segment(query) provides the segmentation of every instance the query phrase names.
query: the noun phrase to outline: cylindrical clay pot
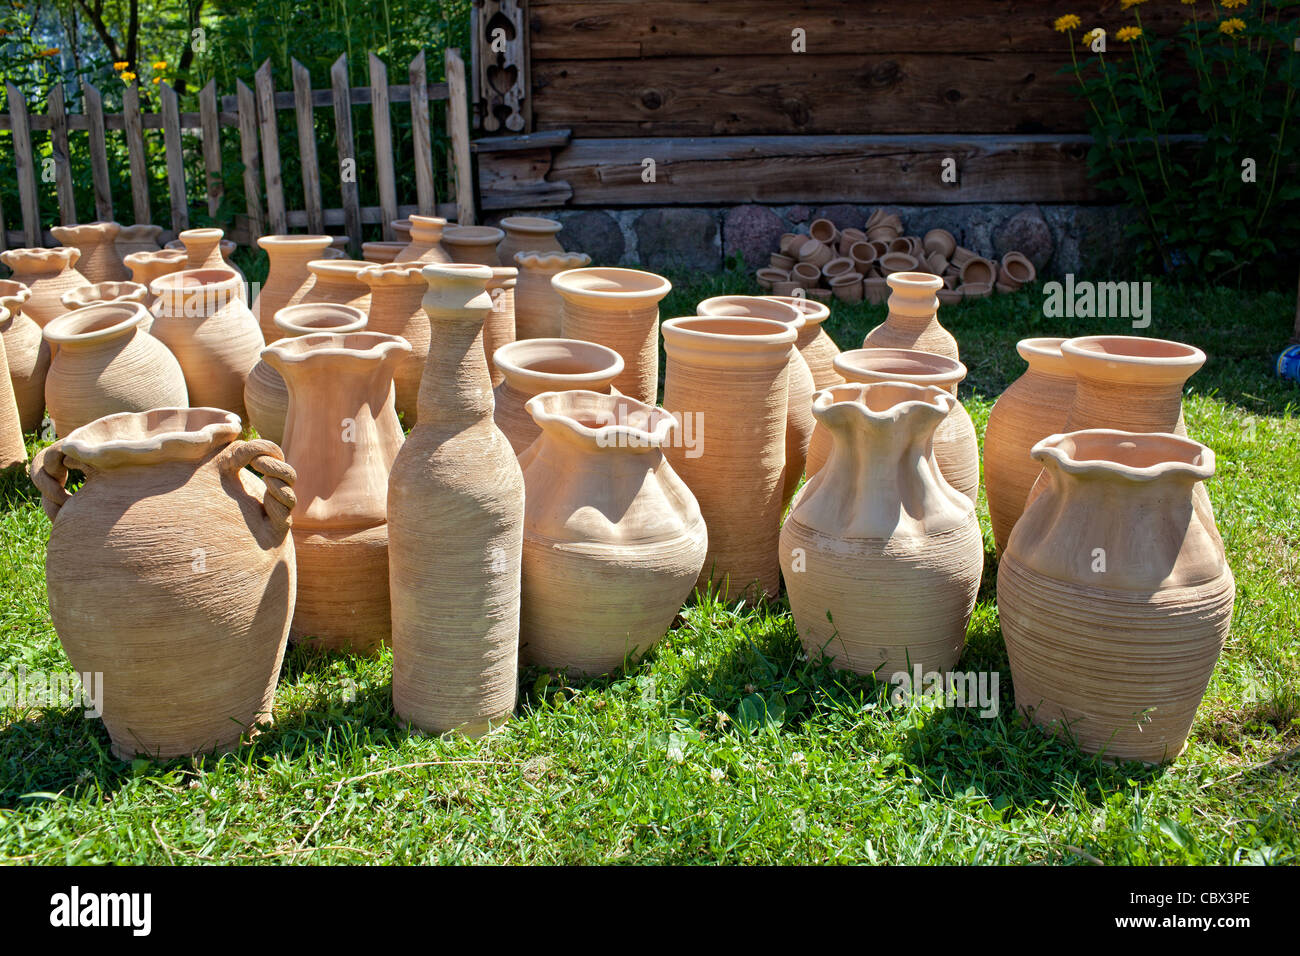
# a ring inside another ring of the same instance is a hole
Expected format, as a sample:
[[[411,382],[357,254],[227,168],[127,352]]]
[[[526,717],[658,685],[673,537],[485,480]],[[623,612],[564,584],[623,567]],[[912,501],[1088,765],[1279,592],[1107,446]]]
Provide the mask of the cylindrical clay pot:
[[[530,399],[543,393],[576,390],[606,393],[623,369],[623,359],[613,350],[592,342],[554,338],[517,341],[498,349],[493,356],[494,363],[501,372],[504,380],[494,390],[494,419],[518,456],[522,454],[540,434],[540,428],[525,406]]]
[[[408,221],[409,227],[409,240],[391,261],[399,262],[438,263],[451,262],[451,257],[441,243],[447,221],[440,217],[412,215]]]
[[[515,296],[515,323],[517,339],[542,338],[557,338],[562,336],[564,300],[552,285],[552,278],[562,272],[591,265],[591,257],[581,253],[542,253],[520,252],[513,259],[519,270]]]
[[[445,228],[442,235],[442,244],[454,263],[479,264],[494,267],[502,264],[497,252],[498,245],[504,237],[504,231],[495,227],[450,225]]]
[[[44,388],[50,362],[50,348],[43,338],[40,325],[26,315],[24,309],[31,296],[30,289],[12,280],[0,280],[0,308],[5,310],[7,317],[0,321],[0,338],[4,344],[8,376],[12,386],[23,433],[33,433],[40,429],[45,407]]]
[[[115,245],[122,226],[115,222],[96,222],[80,225],[51,227],[50,232],[61,246],[77,248],[81,253],[75,267],[92,283],[129,280],[130,276]]]
[[[66,247],[57,247],[48,249],[28,248],[0,251],[0,259],[12,272],[11,279],[31,290],[31,296],[24,306],[24,313],[42,327],[68,310],[61,302],[63,294],[74,288],[90,285],[89,280],[74,268],[81,254],[78,249]]]
[[[327,235],[270,235],[257,239],[258,245],[267,252],[269,262],[267,278],[253,302],[251,309],[268,344],[277,340],[282,334],[273,321],[277,312],[297,299],[303,288],[312,278],[307,268],[309,262],[323,258],[326,249],[331,247],[332,237]]]
[[[374,268],[374,264],[359,260],[337,259],[318,259],[307,262],[307,268],[312,277],[290,300],[288,304],[311,303],[330,303],[351,306],[369,314],[371,300],[371,288],[360,275],[365,269]]]
[[[405,429],[414,426],[418,420],[418,396],[430,345],[429,321],[421,303],[429,287],[422,271],[424,265],[417,261],[404,261],[381,265],[372,265],[360,271],[358,277],[370,290],[367,330],[400,336],[411,344],[413,351],[401,357],[395,373],[396,409]]]
[[[294,603],[294,554],[289,522],[295,476],[272,442],[237,442],[241,424],[233,414],[209,408],[160,408],[148,412],[112,415],[79,429],[36,455],[31,472],[52,522],[45,569],[51,619],[74,670],[101,674],[102,714],[116,756],[125,760],[140,755],[161,759],[232,749],[269,720]],[[64,489],[69,467],[85,472],[85,484],[71,497]],[[249,464],[264,476],[261,480],[246,469]]]
[[[497,349],[516,340],[515,321],[515,294],[519,270],[513,266],[493,267],[493,275],[486,288],[494,304],[484,324],[483,343],[491,380],[494,389],[502,382],[503,376],[494,365],[493,356]]]
[[[798,331],[797,346],[812,373],[815,389],[819,391],[844,382],[844,378],[834,369],[834,360],[841,352],[821,324],[830,316],[829,307],[822,303],[814,301],[802,296],[788,296],[774,295],[766,297],[791,306],[800,311],[806,321]]]
[[[885,280],[892,291],[888,299],[889,311],[885,322],[871,330],[864,339],[862,348],[901,348],[931,352],[959,361],[957,341],[937,321],[938,301],[935,294],[943,285],[943,279],[926,273],[898,272],[887,276]]]
[[[557,221],[541,217],[513,216],[501,219],[500,226],[506,234],[497,247],[497,254],[502,263],[513,264],[515,253],[534,252],[541,254],[550,253],[563,253],[564,249],[556,237],[563,225]]]

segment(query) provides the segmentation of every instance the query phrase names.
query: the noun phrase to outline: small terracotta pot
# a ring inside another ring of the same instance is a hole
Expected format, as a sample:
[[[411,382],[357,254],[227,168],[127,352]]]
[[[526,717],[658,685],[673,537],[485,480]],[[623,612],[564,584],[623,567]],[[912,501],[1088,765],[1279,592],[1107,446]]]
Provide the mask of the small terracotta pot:
[[[808,264],[819,269],[834,256],[832,247],[814,238],[809,238],[798,247],[796,258],[802,263]]]
[[[776,270],[788,273],[792,270],[797,261],[793,257],[782,255],[774,252],[769,258],[769,267]]]
[[[359,309],[364,313],[369,313],[371,298],[370,286],[361,277],[361,272],[375,265],[364,261],[345,259],[318,259],[307,262],[307,270],[312,276],[289,301],[290,305],[302,303],[327,303],[349,305]]]
[[[71,289],[92,284],[74,268],[80,256],[79,249],[68,247],[26,248],[0,251],[0,261],[10,268],[12,280],[30,289],[31,296],[24,306],[24,313],[42,327],[67,311],[61,300],[63,294]]]
[[[849,228],[841,231],[837,246],[840,256],[852,257],[852,247],[859,242],[866,242],[867,238],[865,232],[861,230],[853,228]]]
[[[923,238],[923,248],[929,254],[937,254],[946,260],[951,257],[957,247],[954,236],[948,230],[937,228],[926,232]]]
[[[888,251],[892,253],[902,253],[911,256],[913,253],[913,245],[910,237],[898,237],[888,243]]]
[[[889,298],[889,312],[885,322],[871,330],[864,339],[862,348],[903,348],[932,352],[959,361],[957,342],[937,321],[938,301],[934,294],[942,285],[940,278],[924,273],[899,272],[889,276],[885,281],[892,292]]]
[[[865,300],[871,304],[883,304],[889,297],[889,287],[885,278],[872,276],[864,278],[863,283]]]
[[[141,252],[151,253],[161,251],[160,239],[163,228],[157,225],[145,224],[122,225],[115,241],[115,248],[118,258],[125,262],[127,256]]]
[[[958,290],[960,278],[958,273],[950,269],[945,271],[943,278],[944,287],[949,290],[954,291]]]
[[[1026,284],[1032,283],[1037,277],[1036,269],[1031,261],[1021,253],[1012,251],[1005,254],[1002,258],[998,272],[998,281],[1011,287],[1017,289]]]
[[[92,283],[129,280],[130,276],[115,245],[122,226],[115,222],[95,222],[86,224],[67,226],[52,226],[50,232],[61,246],[77,248],[81,254],[75,267]]]
[[[332,237],[325,235],[273,235],[260,237],[256,243],[267,253],[269,262],[267,277],[253,303],[251,309],[268,344],[280,338],[280,331],[274,321],[275,314],[289,304],[300,300],[303,289],[313,279],[307,267],[309,262],[324,258],[325,250],[331,248]]]
[[[153,252],[136,252],[125,256],[124,263],[131,272],[133,281],[142,285],[146,288],[145,308],[152,308],[154,297],[150,289],[154,279],[186,268],[188,257],[182,250],[161,249]]]
[[[520,252],[561,253],[565,251],[557,237],[563,226],[557,221],[541,217],[513,216],[500,220],[500,226],[505,235],[497,248],[498,259],[503,263],[513,266],[515,254]]]
[[[856,242],[850,248],[850,258],[852,259],[855,271],[864,276],[871,272],[872,268],[876,261],[876,252],[872,244],[864,242]]]
[[[516,339],[541,338],[559,338],[562,332],[564,299],[552,285],[552,279],[561,272],[590,266],[591,258],[584,253],[544,253],[522,252],[515,255],[513,261],[519,270],[515,293],[515,317]]]
[[[948,261],[942,254],[935,252],[928,255],[924,260],[926,267],[932,274],[939,275],[943,275],[944,271],[948,268]]]
[[[999,294],[1010,294],[1019,291],[1020,286],[1013,284],[1007,284],[999,281],[994,284],[994,291]]]
[[[467,226],[449,225],[443,229],[441,242],[453,262],[485,265],[494,267],[502,264],[497,251],[498,245],[505,237],[504,231],[495,227],[483,226]]]
[[[944,287],[936,291],[936,297],[941,306],[948,306],[959,305],[964,299],[964,293],[959,289]]]
[[[847,303],[857,303],[863,300],[864,293],[862,277],[855,272],[851,272],[847,275],[837,276],[830,281],[831,292],[837,300]]]
[[[362,257],[365,261],[376,264],[385,264],[396,261],[397,257],[409,244],[408,242],[384,241],[362,243]]]
[[[856,276],[853,260],[847,257],[838,257],[830,260],[823,266],[821,271],[823,278],[827,280],[828,284],[836,277],[852,273]]]
[[[974,257],[959,266],[962,286],[976,285],[991,285],[995,280],[998,266],[990,260],[980,257]]]
[[[918,264],[915,258],[909,254],[901,252],[890,252],[879,259],[879,266],[885,277],[897,273],[911,273],[915,271]]]
[[[624,368],[624,360],[614,350],[595,343],[561,338],[533,338],[504,345],[493,353],[492,360],[504,378],[494,391],[494,420],[509,441],[516,455],[522,455],[540,434],[540,428],[524,407],[529,400],[542,393],[578,390],[607,393]]]
[[[781,297],[793,297],[798,293],[803,292],[803,286],[796,282],[792,281],[774,282],[771,291],[774,296]]]
[[[513,266],[501,266],[492,268],[493,275],[485,288],[494,303],[484,323],[483,346],[493,388],[501,384],[504,375],[495,367],[492,357],[497,349],[516,341],[515,296],[519,270]]]
[[[838,241],[840,233],[834,223],[826,219],[815,219],[810,223],[809,232],[810,237],[830,247],[834,247]]]
[[[889,243],[881,240],[870,240],[869,243],[874,253],[874,258],[877,260],[889,252]]]
[[[883,243],[887,245],[899,236],[901,230],[897,227],[890,225],[879,225],[867,228],[866,233],[870,241]]]
[[[441,263],[452,261],[449,251],[443,244],[448,221],[440,217],[412,215],[406,222],[408,242],[394,257],[391,261],[402,262]]]
[[[989,298],[993,292],[993,286],[988,283],[963,283],[958,287],[962,294],[964,300],[969,300]]]
[[[824,303],[830,302],[832,298],[832,292],[827,288],[816,287],[805,290],[808,298]]]
[[[32,433],[40,430],[45,408],[44,385],[50,362],[50,347],[43,339],[40,326],[23,312],[24,307],[31,297],[30,289],[12,280],[0,280],[0,309],[5,310],[5,318],[0,319],[0,339],[4,346],[8,378],[13,389],[22,433]],[[6,367],[0,367],[0,376],[5,373]]]
[[[810,262],[798,262],[791,273],[791,279],[805,289],[814,288],[821,280],[821,270]]]
[[[965,264],[973,259],[978,258],[974,252],[958,245],[948,257],[950,264],[959,271]]]
[[[755,276],[756,283],[762,290],[770,292],[775,283],[789,281],[789,273],[778,269],[770,268],[764,268],[756,271]]]
[[[779,244],[779,253],[791,258],[797,258],[797,249],[810,238],[805,234],[786,233],[781,236]]]

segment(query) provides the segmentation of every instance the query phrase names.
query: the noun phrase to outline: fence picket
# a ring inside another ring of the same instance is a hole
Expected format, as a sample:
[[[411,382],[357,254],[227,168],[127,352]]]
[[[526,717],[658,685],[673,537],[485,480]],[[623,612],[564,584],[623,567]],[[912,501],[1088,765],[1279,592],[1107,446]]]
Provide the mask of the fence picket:
[[[255,84],[268,212],[269,224],[276,234],[286,234],[288,229],[282,182],[276,113],[274,105],[274,90],[271,65],[268,58],[255,73]]]
[[[246,199],[246,212],[253,238],[260,237],[264,231],[264,220],[260,197],[260,169],[257,130],[256,102],[252,90],[241,81],[236,80],[238,103],[238,119],[241,147],[241,156],[243,167],[243,183]]]
[[[375,141],[376,173],[380,204],[387,221],[382,225],[384,240],[393,240],[394,234],[390,221],[397,218],[396,181],[392,151],[391,117],[389,109],[387,70],[385,64],[371,52],[368,56],[372,100],[371,107]]]
[[[324,231],[323,207],[314,128],[314,112],[311,103],[311,81],[309,71],[295,59],[291,59],[291,66],[294,91],[298,142],[304,190],[304,200],[309,232],[318,234]]]
[[[48,114],[51,124],[51,150],[55,168],[56,190],[61,220],[64,225],[77,224],[77,217],[70,165],[67,118],[64,89],[61,83],[55,83],[51,86],[48,98]]]
[[[331,67],[332,96],[336,122],[336,139],[340,170],[342,204],[346,229],[354,255],[360,250],[362,220],[358,185],[356,181],[356,157],[354,144],[347,56],[343,53]]]
[[[449,47],[445,54],[445,67],[449,91],[447,113],[447,119],[452,146],[458,215],[458,224],[471,225],[475,222],[474,189],[469,139],[468,95],[464,62],[457,49]]]
[[[220,136],[220,120],[217,103],[215,80],[210,80],[200,92],[200,114],[202,145],[205,172],[207,204],[210,216],[216,218],[224,193],[224,184],[221,171],[222,167]]]
[[[412,61],[409,68],[410,97],[414,161],[418,205],[421,215],[433,215],[436,202],[432,143],[430,137],[430,114],[427,93],[427,77],[425,53],[422,49]]]
[[[134,218],[135,224],[148,224],[152,223],[149,192],[148,175],[139,100],[138,84],[132,83],[124,89],[123,99],[124,109],[124,130],[127,144]]]
[[[164,142],[170,204],[172,228],[177,233],[189,227],[188,204],[184,171],[183,145],[180,125],[178,96],[173,88],[165,82],[160,87],[160,96],[164,126]]]
[[[87,123],[96,218],[100,221],[110,221],[114,218],[110,176],[107,163],[107,152],[102,97],[98,89],[83,79],[82,84],[83,108]]]
[[[20,91],[10,81],[5,84],[13,127],[13,138],[15,161],[23,223],[24,240],[29,247],[41,246],[41,232],[38,194],[36,185],[34,159],[28,113],[25,100]]]

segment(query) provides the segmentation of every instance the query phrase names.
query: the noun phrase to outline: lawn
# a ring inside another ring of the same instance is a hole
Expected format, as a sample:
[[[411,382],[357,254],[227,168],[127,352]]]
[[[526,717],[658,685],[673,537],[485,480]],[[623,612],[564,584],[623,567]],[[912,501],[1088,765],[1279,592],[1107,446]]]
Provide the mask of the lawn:
[[[1270,377],[1270,360],[1290,335],[1294,300],[1285,295],[1157,288],[1150,335],[1195,343],[1211,356],[1185,397],[1188,432],[1217,451],[1219,472],[1208,486],[1238,586],[1235,620],[1184,756],[1166,768],[1104,765],[1027,725],[1014,710],[1012,684],[997,618],[993,545],[983,502],[987,569],[960,670],[1000,670],[1000,714],[994,720],[920,699],[896,706],[878,685],[803,656],[784,602],[750,607],[693,601],[654,652],[624,673],[584,682],[533,672],[523,674],[516,718],[496,735],[476,741],[411,736],[395,722],[390,703],[391,656],[362,660],[291,649],[277,691],[274,726],[236,755],[159,765],[115,760],[102,725],[74,710],[0,711],[0,860],[45,863],[313,862],[688,863],[1296,863],[1300,854],[1300,778],[1295,771],[1300,735],[1300,503],[1300,390]],[[25,475],[0,478],[0,671],[70,671],[49,620],[42,572],[48,522]],[[1021,336],[1132,332],[1127,320],[1044,319],[1041,292],[1029,291],[941,311],[971,372],[960,393],[981,434],[994,398],[1024,369],[1013,347]],[[707,295],[755,291],[744,276],[680,277],[661,314],[687,314]],[[835,305],[826,327],[841,348],[856,347],[886,309]]]

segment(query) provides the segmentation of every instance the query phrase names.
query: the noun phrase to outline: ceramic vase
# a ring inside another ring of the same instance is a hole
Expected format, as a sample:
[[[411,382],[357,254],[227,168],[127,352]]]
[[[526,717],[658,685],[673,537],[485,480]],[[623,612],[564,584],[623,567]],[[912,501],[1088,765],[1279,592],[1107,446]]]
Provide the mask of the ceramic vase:
[[[27,434],[39,431],[44,415],[44,388],[50,362],[50,350],[41,333],[41,327],[23,312],[32,292],[25,286],[11,280],[0,280],[0,308],[5,310],[6,316],[0,323],[0,337],[5,348],[7,371],[13,390],[22,431]]]
[[[625,364],[623,371],[613,384],[617,390],[647,404],[655,405],[658,392],[658,304],[672,288],[668,280],[650,273],[623,268],[591,267],[563,271],[553,277],[552,286],[563,299],[562,335],[566,338],[593,341],[611,348],[622,356]]]
[[[117,222],[96,222],[80,225],[51,227],[50,232],[61,246],[76,248],[81,253],[75,267],[91,283],[129,280],[130,276],[115,246],[121,227]]]
[[[287,304],[312,303],[327,303],[352,306],[368,314],[370,310],[371,288],[361,275],[364,270],[373,268],[374,264],[359,260],[339,259],[318,259],[307,262],[307,268],[311,277],[290,300]]]
[[[984,479],[991,524],[998,554],[1004,550],[1011,531],[1024,509],[1029,492],[1042,469],[1030,453],[1035,444],[1050,435],[1064,431],[1075,390],[1074,376],[1061,353],[1062,338],[1028,338],[1017,343],[1017,352],[1028,364],[1028,369],[998,397],[988,417],[984,440]]]
[[[493,267],[493,276],[486,288],[494,305],[485,322],[483,342],[491,380],[494,390],[503,380],[503,375],[496,367],[492,357],[497,349],[516,340],[515,323],[515,293],[519,270],[513,266]]]
[[[8,363],[3,340],[0,336],[0,472],[13,466],[25,463],[27,459],[26,449],[19,411],[12,383],[7,373]],[[8,310],[0,305],[0,325],[7,323],[10,317]]]
[[[174,243],[169,243],[167,248],[181,247],[187,254],[187,270],[208,269],[227,269],[235,272],[239,279],[238,296],[245,304],[250,300],[244,274],[234,263],[231,258],[236,248],[235,242],[224,238],[224,232],[218,228],[199,228],[181,231]]]
[[[756,584],[759,594],[777,595],[779,589],[778,544],[786,463],[785,446],[790,355],[797,333],[786,324],[767,319],[740,317],[670,318],[663,326],[667,365],[663,407],[676,416],[682,427],[681,441],[674,441],[666,451],[669,461],[697,498],[708,529],[709,552],[698,583],[701,590],[712,583],[723,597],[739,597]]]
[[[467,264],[478,264],[494,267],[502,264],[497,252],[498,245],[504,237],[504,232],[500,228],[485,226],[469,226],[449,225],[444,230],[442,236],[442,244],[453,262]]]
[[[802,296],[772,295],[767,298],[792,306],[802,314],[805,320],[803,325],[798,331],[797,347],[812,373],[815,389],[821,390],[836,384],[843,384],[844,380],[834,367],[834,360],[841,352],[822,325],[830,315],[829,306]]]
[[[141,252],[150,253],[161,251],[160,238],[163,230],[161,226],[149,224],[121,225],[115,241],[115,250],[118,258],[125,265],[126,256]]]
[[[23,308],[23,313],[42,327],[67,311],[61,300],[63,293],[91,283],[74,267],[80,256],[79,250],[69,247],[56,247],[47,249],[29,248],[0,251],[0,261],[10,268],[12,280],[28,288],[32,295]]]
[[[451,257],[441,241],[447,224],[446,220],[440,217],[412,215],[408,221],[409,225],[408,241],[392,260],[398,262],[441,263],[451,262]]]
[[[515,295],[515,323],[517,339],[544,338],[562,337],[564,300],[552,284],[553,277],[562,272],[591,265],[591,257],[581,253],[546,253],[522,252],[515,255],[513,261],[519,269]]]
[[[277,340],[281,333],[274,321],[275,314],[281,309],[300,298],[300,293],[312,277],[307,268],[309,262],[324,258],[325,249],[331,248],[332,237],[327,235],[270,235],[257,239],[258,245],[266,251],[269,260],[267,277],[253,301],[251,309],[268,344]]]
[[[589,675],[610,672],[636,654],[644,654],[665,633],[696,583],[707,552],[707,531],[694,496],[666,460],[662,447],[679,425],[666,411],[623,396],[579,390],[543,393],[528,400],[527,409],[540,428],[540,436],[521,457],[525,488],[520,647],[523,662]]]
[[[393,700],[397,716],[422,730],[439,734],[453,729],[476,736],[500,724],[512,713],[516,699],[524,490],[522,474],[508,440],[493,421],[493,397],[482,341],[483,324],[493,305],[485,287],[493,274],[488,266],[431,263],[423,270],[430,287],[423,304],[431,326],[431,345],[419,397],[419,420],[394,462],[389,481],[390,590],[392,602]]]
[[[288,408],[284,428],[284,456],[299,476],[292,532],[296,551],[298,590],[290,638],[326,649],[370,653],[389,641],[391,630],[388,579],[387,489],[390,469],[404,438],[393,403],[393,374],[401,358],[410,353],[411,345],[398,336],[361,331],[349,333],[317,332],[277,342],[263,350],[262,359],[280,374],[288,389]]]
[[[109,415],[79,429],[37,454],[31,472],[52,523],[45,566],[50,615],[73,669],[100,675],[102,716],[116,757],[165,759],[231,749],[269,722],[295,596],[294,552],[289,527],[295,475],[272,442],[239,442],[240,421],[231,413],[209,408],[159,408],[147,412]],[[85,483],[71,496],[64,488],[70,467],[86,473]]]
[[[429,287],[422,271],[424,265],[416,260],[368,266],[357,274],[370,291],[368,330],[402,337],[412,345],[412,351],[401,357],[395,373],[396,409],[405,428],[410,429],[418,420],[418,396],[430,345],[429,321],[421,303]]]
[[[563,226],[557,221],[540,217],[512,216],[501,219],[500,223],[504,236],[497,248],[498,257],[502,263],[513,264],[515,255],[522,252],[551,253],[561,253],[565,251],[557,237]]]
[[[168,274],[155,280],[152,289],[157,299],[153,308],[154,322],[151,333],[173,353],[183,370],[191,405],[226,409],[245,419],[244,391],[249,373],[257,363],[265,343],[257,321],[239,295],[244,283],[229,269],[197,269]]]
[[[893,682],[893,674],[948,670],[960,659],[983,568],[983,542],[973,503],[944,480],[933,453],[933,432],[958,403],[946,389],[895,382],[838,385],[817,394],[813,413],[833,438],[828,463],[804,486],[780,533],[780,559],[795,623],[807,654],[833,657],[837,666]]]
[[[1230,627],[1235,589],[1219,535],[1194,507],[1193,490],[1215,473],[1214,452],[1197,442],[1167,433],[1139,433],[1097,429],[1052,435],[1036,444],[1031,452],[1047,473],[1047,488],[1026,510],[1012,531],[999,566],[997,600],[1014,682],[1017,708],[1029,712],[1035,722],[1073,738],[1082,750],[1110,759],[1161,763],[1183,751],[1197,710]]]
[[[124,263],[131,271],[132,281],[144,285],[147,291],[145,301],[146,308],[151,308],[155,300],[150,290],[154,279],[186,268],[189,259],[182,250],[165,249],[154,252],[135,252],[125,256]]]
[[[957,340],[937,321],[938,301],[935,294],[943,285],[943,279],[926,273],[900,272],[887,276],[885,280],[891,292],[888,299],[889,311],[885,322],[871,330],[864,339],[862,348],[901,348],[931,352],[959,361]]]
[[[494,389],[494,419],[518,456],[522,454],[540,434],[540,428],[525,406],[530,399],[543,393],[576,390],[609,393],[613,382],[623,370],[623,359],[611,349],[589,341],[557,339],[529,339],[507,344],[493,354],[493,363],[502,375],[502,382]]]

